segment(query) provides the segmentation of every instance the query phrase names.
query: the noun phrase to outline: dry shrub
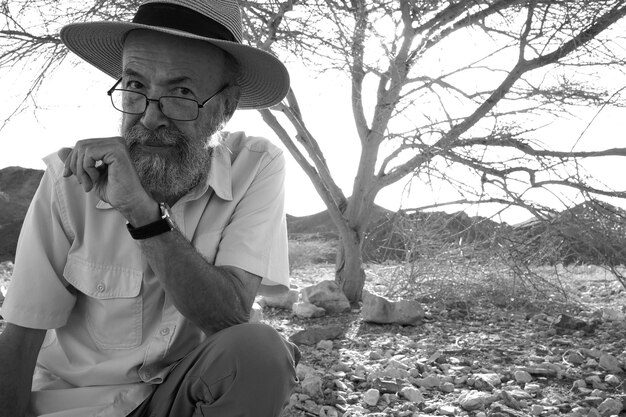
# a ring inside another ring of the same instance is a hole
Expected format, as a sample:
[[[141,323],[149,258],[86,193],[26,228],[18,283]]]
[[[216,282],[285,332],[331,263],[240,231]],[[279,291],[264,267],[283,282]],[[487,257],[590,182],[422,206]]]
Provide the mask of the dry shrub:
[[[474,303],[486,301],[502,307],[517,306],[541,300],[552,302],[558,300],[567,301],[567,294],[561,282],[562,275],[534,269],[524,261],[512,256],[507,236],[511,235],[512,227],[494,227],[493,222],[485,219],[454,216],[443,216],[439,213],[435,216],[407,216],[396,218],[390,235],[394,240],[393,252],[398,254],[398,241],[404,246],[404,262],[389,261],[371,271],[385,296],[396,299],[420,299],[424,301],[434,300],[445,303]],[[391,250],[382,246],[379,251]]]

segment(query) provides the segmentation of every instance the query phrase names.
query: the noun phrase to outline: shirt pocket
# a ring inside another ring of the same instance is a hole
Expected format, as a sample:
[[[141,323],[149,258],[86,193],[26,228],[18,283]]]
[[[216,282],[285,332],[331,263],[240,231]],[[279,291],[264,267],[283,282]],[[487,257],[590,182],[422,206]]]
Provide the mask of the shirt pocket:
[[[143,306],[141,292],[143,274],[141,270],[112,265],[95,264],[74,256],[70,256],[64,270],[64,278],[78,291],[76,308],[82,313],[82,319],[96,345],[102,350],[119,349],[132,349],[142,344],[142,314]]]

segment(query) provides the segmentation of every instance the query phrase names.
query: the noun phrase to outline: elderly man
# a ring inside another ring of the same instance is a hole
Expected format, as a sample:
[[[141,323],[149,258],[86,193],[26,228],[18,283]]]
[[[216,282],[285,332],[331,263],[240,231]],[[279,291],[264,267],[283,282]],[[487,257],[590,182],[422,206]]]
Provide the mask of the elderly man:
[[[266,324],[246,324],[257,291],[278,291],[288,287],[284,190],[284,160],[281,151],[264,139],[220,132],[236,108],[262,108],[281,101],[290,84],[286,68],[270,54],[241,44],[241,16],[235,0],[147,0],[140,6],[132,23],[100,22],[74,24],[64,27],[60,36],[71,51],[118,80],[108,92],[114,107],[123,113],[121,137],[80,140],[75,146],[44,158],[48,167],[27,215],[19,241],[12,283],[1,313],[9,323],[0,338],[0,416],[44,415],[49,416],[276,416],[281,412],[296,381],[297,349]]]

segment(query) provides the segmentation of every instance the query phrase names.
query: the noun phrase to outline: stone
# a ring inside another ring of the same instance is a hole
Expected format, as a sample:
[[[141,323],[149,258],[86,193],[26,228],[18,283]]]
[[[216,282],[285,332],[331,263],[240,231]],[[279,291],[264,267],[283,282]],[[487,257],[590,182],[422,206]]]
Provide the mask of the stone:
[[[298,345],[315,345],[323,340],[334,340],[339,338],[343,335],[344,331],[341,326],[331,325],[333,326],[313,326],[293,334],[290,338],[292,342]]]
[[[268,307],[284,309],[291,310],[294,303],[298,302],[300,294],[300,291],[295,289],[290,289],[290,290],[275,294],[262,296],[261,303]]]
[[[602,312],[602,320],[605,321],[626,321],[626,315],[622,312],[616,309],[609,308],[605,308]]]
[[[416,404],[421,404],[425,401],[423,396],[420,390],[414,387],[403,387],[400,391],[400,396],[403,397],[409,401]]]
[[[567,356],[567,361],[572,364],[577,365],[582,365],[585,361],[585,359],[581,353],[577,352],[570,352]]]
[[[292,312],[297,316],[301,318],[315,318],[322,317],[327,314],[325,308],[318,307],[308,302],[297,302],[292,304]]]
[[[526,371],[522,370],[518,370],[514,372],[514,377],[517,383],[528,383],[532,381],[533,377]]]
[[[600,357],[599,362],[599,366],[603,369],[609,372],[614,373],[619,373],[623,370],[620,363],[619,360],[610,354],[604,352]]]
[[[466,391],[459,396],[458,402],[461,408],[467,411],[471,411],[480,409],[484,409],[497,400],[497,396],[486,392],[478,391]]]
[[[570,316],[566,314],[561,314],[558,318],[554,325],[559,328],[571,330],[580,330],[586,327],[587,323],[583,320]]]
[[[499,374],[493,373],[486,373],[484,374],[479,374],[475,375],[475,387],[478,389],[493,389],[499,387],[501,384],[501,378]]]
[[[446,393],[450,393],[454,392],[455,387],[453,383],[451,382],[443,382],[445,383],[441,384],[440,389],[441,391]]]
[[[376,389],[373,389],[373,388],[366,391],[363,396],[363,400],[367,405],[371,406],[375,406],[378,402],[380,398],[380,392]]]
[[[524,390],[529,393],[531,394],[538,393],[541,391],[541,386],[538,384],[533,383],[529,383],[525,385]]]
[[[532,415],[537,416],[541,415],[543,413],[544,409],[544,407],[538,404],[533,404],[531,407],[530,412]]]
[[[372,382],[372,388],[377,389],[381,393],[396,393],[400,390],[400,386],[395,380],[387,379],[375,378]]]
[[[319,417],[339,417],[339,413],[338,412],[334,407],[330,406],[322,406],[319,412]]]
[[[250,314],[249,323],[257,323],[262,322],[264,318],[263,313],[263,308],[260,304],[255,302],[252,307]]]
[[[420,303],[415,300],[402,300],[393,302],[383,297],[372,294],[363,290],[363,306],[361,310],[361,315],[364,321],[372,323],[383,324],[396,324],[418,326],[424,317],[424,311]]]
[[[313,368],[308,366],[301,363],[299,363],[296,367],[296,375],[299,380],[303,380],[307,378],[310,375],[318,375],[317,371]]]
[[[418,378],[414,380],[415,385],[419,386],[419,387],[428,389],[433,388],[437,388],[439,387],[441,382],[439,377],[436,375],[430,375],[425,378]]]
[[[300,383],[301,388],[303,393],[313,398],[319,398],[323,397],[322,387],[323,381],[320,376],[316,375],[309,374]]]
[[[441,415],[451,416],[455,416],[456,414],[456,409],[454,406],[448,405],[444,405],[440,407],[439,406],[438,410]]]
[[[609,374],[605,376],[604,381],[605,382],[610,385],[615,386],[617,386],[621,384],[621,380],[618,376],[611,374]]]
[[[622,402],[612,398],[607,398],[598,406],[598,410],[603,417],[608,417],[614,415],[619,415],[622,410],[623,406]]]
[[[330,340],[322,340],[317,344],[316,348],[319,350],[331,351],[333,348],[333,342]]]
[[[303,301],[308,302],[318,307],[322,308],[329,314],[343,313],[351,310],[350,303],[345,295],[334,281],[326,280],[314,285],[303,288],[301,292]]]

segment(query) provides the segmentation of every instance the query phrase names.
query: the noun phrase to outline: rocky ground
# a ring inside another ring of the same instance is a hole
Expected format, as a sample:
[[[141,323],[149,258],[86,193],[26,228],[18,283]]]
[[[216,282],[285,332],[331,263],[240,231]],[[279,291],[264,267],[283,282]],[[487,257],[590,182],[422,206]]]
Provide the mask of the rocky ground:
[[[297,370],[300,381],[282,417],[309,416],[331,417],[382,416],[599,416],[626,415],[622,410],[626,401],[624,385],[626,358],[626,321],[623,310],[626,305],[626,294],[620,284],[609,280],[582,280],[574,286],[577,293],[571,303],[535,303],[513,308],[502,302],[492,303],[477,299],[452,303],[424,302],[425,317],[419,326],[381,325],[364,322],[359,311],[308,319],[299,318],[287,310],[266,307],[263,311],[263,321],[273,326],[288,338],[303,330],[311,332],[308,344],[301,344],[302,358]],[[294,284],[300,288],[332,277],[332,268],[316,268],[294,273]],[[5,264],[0,267],[0,289],[5,285],[10,267]]]
[[[301,345],[302,361],[298,367],[299,385],[282,417],[297,416],[455,416],[602,416],[625,415],[624,366],[626,362],[626,322],[622,309],[626,304],[625,292],[619,283],[605,280],[587,282],[583,279],[575,286],[578,292],[575,302],[527,305],[521,309],[481,302],[454,303],[442,306],[435,303],[425,303],[426,317],[420,326],[377,325],[365,323],[357,310],[348,314],[301,320],[284,310],[264,309],[264,320],[289,336],[303,329],[341,327],[344,331],[340,336],[311,345]]]

